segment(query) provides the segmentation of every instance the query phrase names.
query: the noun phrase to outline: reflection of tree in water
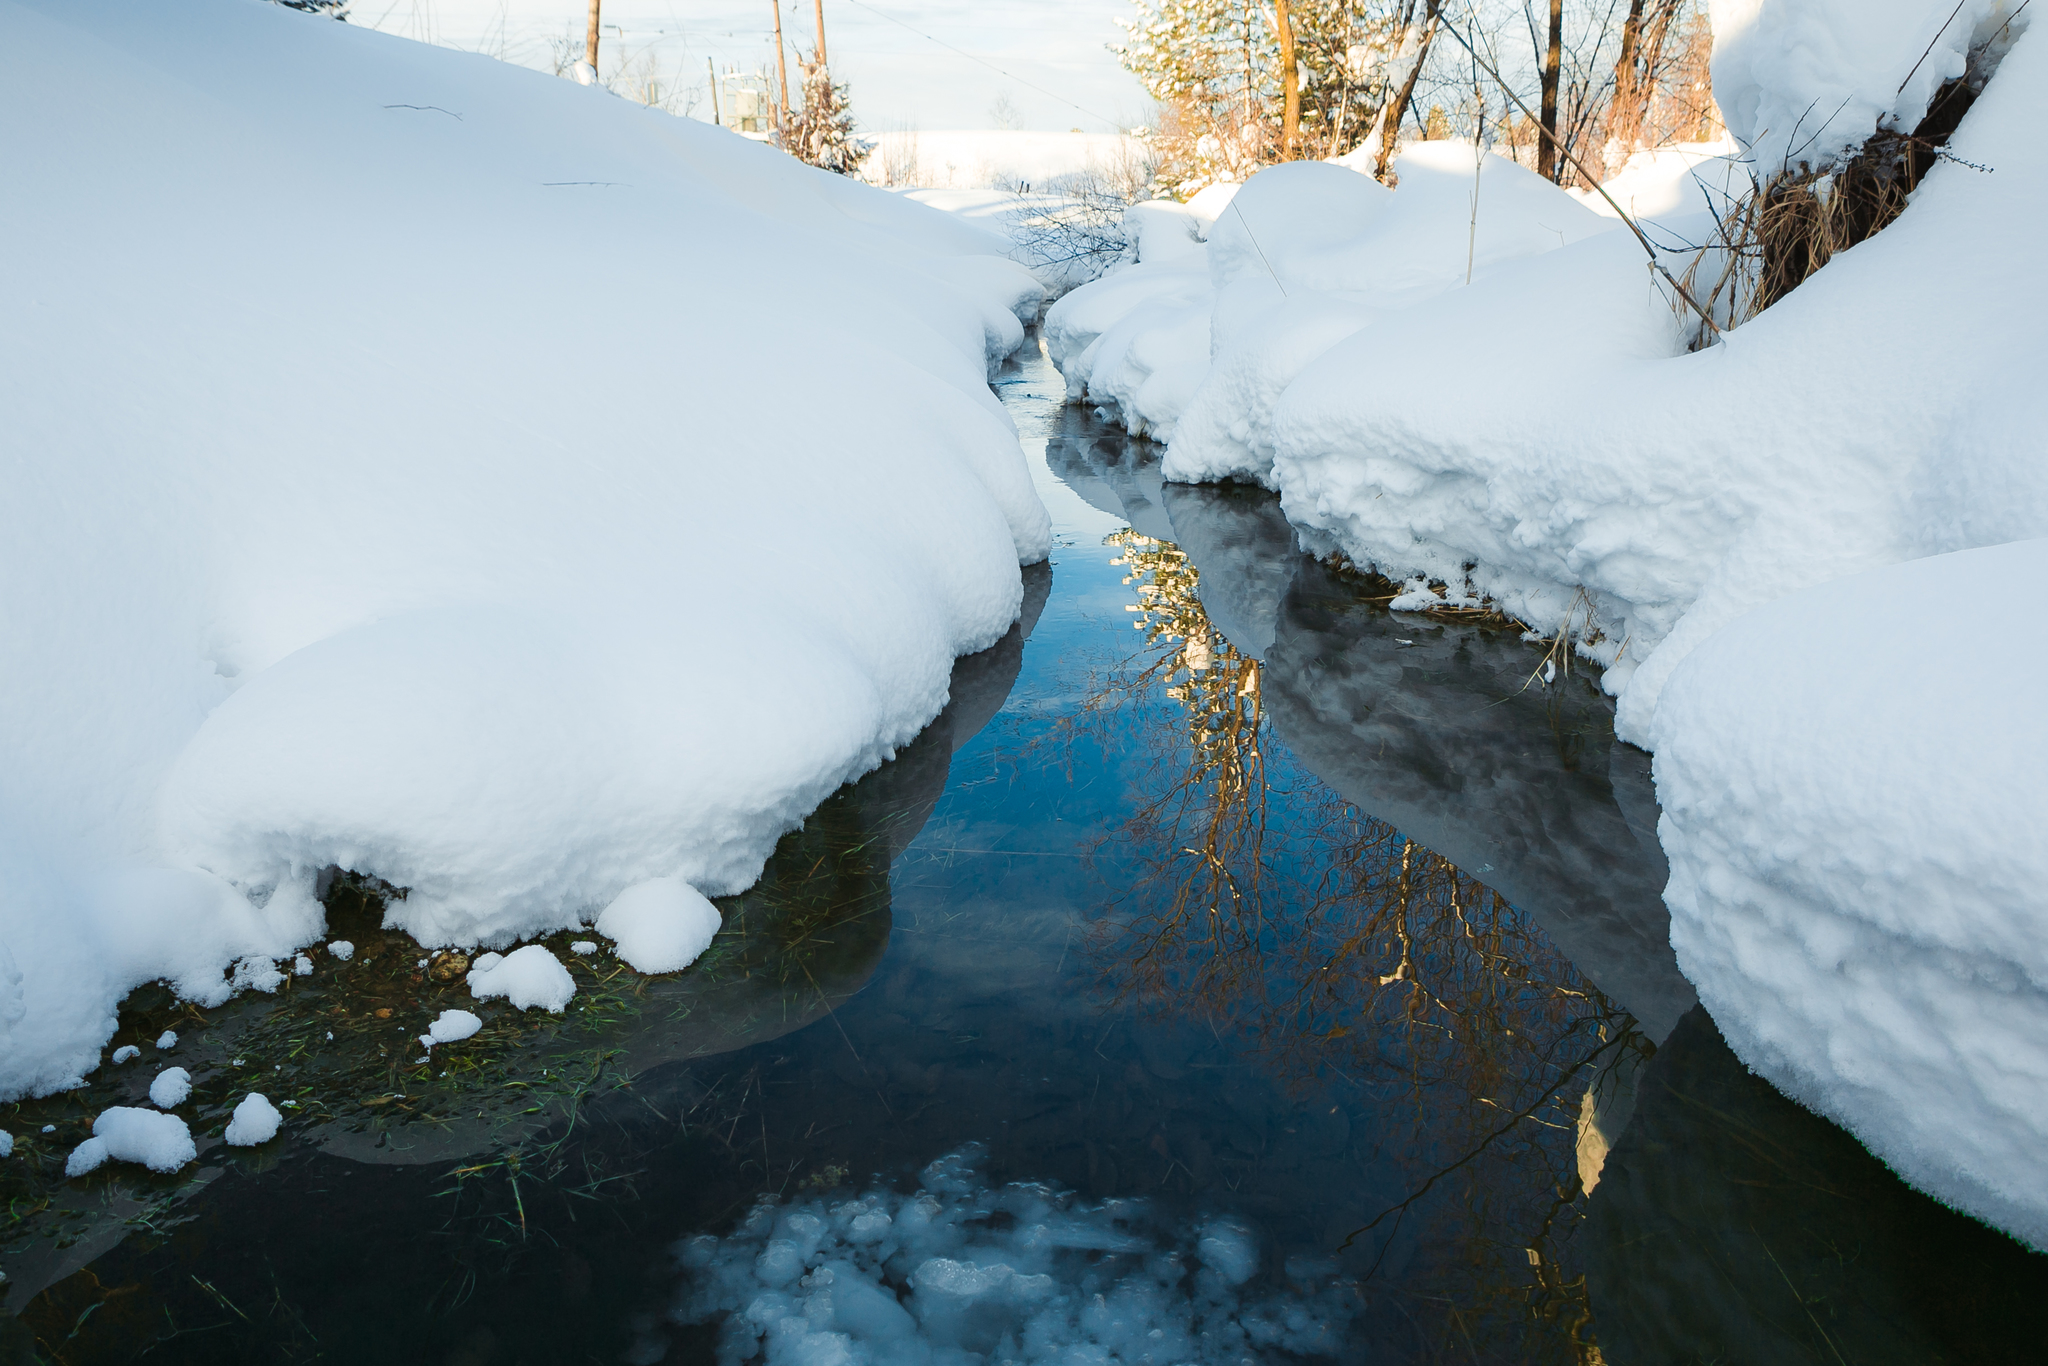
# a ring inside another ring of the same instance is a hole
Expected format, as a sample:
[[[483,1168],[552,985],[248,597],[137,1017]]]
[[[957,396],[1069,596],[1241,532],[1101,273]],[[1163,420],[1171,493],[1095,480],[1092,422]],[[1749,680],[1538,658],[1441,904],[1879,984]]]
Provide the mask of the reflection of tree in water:
[[[1411,1195],[1356,1236],[1382,1256],[1404,1226],[1421,1240],[1401,1286],[1376,1286],[1463,1353],[1596,1361],[1585,1289],[1569,1253],[1584,1194],[1575,1154],[1588,1090],[1597,1074],[1648,1048],[1629,1017],[1582,978],[1522,912],[1445,860],[1342,800],[1273,746],[1260,695],[1261,663],[1239,652],[1211,626],[1197,595],[1197,570],[1178,546],[1127,530],[1114,533],[1145,647],[1105,679],[1078,724],[1100,724],[1114,709],[1138,715],[1152,766],[1136,811],[1105,839],[1139,870],[1096,946],[1119,997],[1200,1019],[1298,1091],[1329,1070],[1380,1092],[1380,1146],[1408,1158]],[[1179,706],[1119,706],[1164,695]]]

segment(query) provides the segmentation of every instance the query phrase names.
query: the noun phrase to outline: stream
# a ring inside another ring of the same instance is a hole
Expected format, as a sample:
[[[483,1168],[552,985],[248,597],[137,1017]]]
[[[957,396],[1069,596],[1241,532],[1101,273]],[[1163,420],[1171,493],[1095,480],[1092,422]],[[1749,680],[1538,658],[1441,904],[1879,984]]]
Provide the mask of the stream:
[[[117,1044],[175,1028],[208,1114],[257,1083],[289,1101],[285,1139],[262,1150],[210,1146],[178,1177],[111,1169],[65,1183],[49,1167],[107,1103],[138,1103],[141,1068],[100,1070],[88,1091],[0,1108],[7,1129],[33,1137],[7,1166],[0,1362],[802,1362],[1966,1362],[2031,1360],[2048,1330],[2048,1260],[1908,1189],[1842,1131],[1779,1096],[1733,1057],[1671,958],[1649,757],[1613,738],[1611,702],[1574,667],[1543,682],[1544,649],[1496,620],[1390,614],[1375,580],[1302,554],[1270,493],[1161,483],[1155,449],[1062,402],[1060,376],[1031,348],[997,379],[1056,527],[1052,563],[1027,571],[1024,618],[996,647],[958,663],[947,711],[888,765],[840,791],[784,842],[697,968],[647,980],[549,941],[578,974],[578,1001],[559,1022],[485,1011],[486,1030],[422,1068],[396,1043],[433,1004],[474,1004],[378,920],[384,888],[344,878],[329,888],[330,932],[359,944],[356,957],[209,1013],[142,991],[124,1009]]]

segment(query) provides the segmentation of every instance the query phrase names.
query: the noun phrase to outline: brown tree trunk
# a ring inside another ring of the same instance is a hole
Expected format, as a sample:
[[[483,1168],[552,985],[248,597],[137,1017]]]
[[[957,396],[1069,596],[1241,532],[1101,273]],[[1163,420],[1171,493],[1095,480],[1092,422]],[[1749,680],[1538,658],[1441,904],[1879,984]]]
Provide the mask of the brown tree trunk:
[[[1384,181],[1389,173],[1398,140],[1398,129],[1408,107],[1421,70],[1436,32],[1438,17],[1438,0],[1429,0],[1427,21],[1415,62],[1399,90],[1385,110],[1385,116],[1380,120],[1381,144],[1375,168],[1375,177]]]
[[[1625,152],[1631,149],[1640,132],[1642,117],[1642,84],[1638,78],[1637,68],[1645,0],[1632,0],[1622,32],[1620,50],[1615,67],[1614,84],[1607,122],[1607,136]]]
[[[586,43],[586,60],[595,74],[597,68],[599,52],[600,0],[590,0],[588,16]]]
[[[1541,83],[1540,123],[1547,136],[1540,138],[1538,152],[1538,173],[1548,179],[1559,180],[1560,160],[1557,154],[1559,127],[1559,102],[1561,67],[1563,0],[1550,0],[1548,39],[1542,68]]]
[[[816,54],[818,63],[822,67],[828,64],[822,5],[822,0],[814,0],[816,23]]]
[[[1299,71],[1288,0],[1275,0],[1275,18],[1282,78],[1283,100],[1281,160],[1286,161],[1298,160],[1300,108]]]

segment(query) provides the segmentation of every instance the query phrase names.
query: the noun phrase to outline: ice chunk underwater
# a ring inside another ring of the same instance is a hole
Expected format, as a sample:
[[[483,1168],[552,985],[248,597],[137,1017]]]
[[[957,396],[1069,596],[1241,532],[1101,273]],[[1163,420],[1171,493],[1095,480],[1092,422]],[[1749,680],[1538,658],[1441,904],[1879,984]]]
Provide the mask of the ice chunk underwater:
[[[906,1195],[879,1188],[853,1198],[758,1203],[729,1237],[695,1236],[677,1246],[687,1281],[671,1316],[682,1325],[722,1321],[719,1360],[784,1362],[889,1363],[894,1366],[989,1359],[1015,1362],[1122,1361],[1234,1365],[1274,1354],[1330,1354],[1341,1349],[1357,1302],[1356,1286],[1328,1274],[1261,1278],[1260,1242],[1249,1228],[1229,1218],[1212,1218],[1191,1231],[1174,1228],[1143,1202],[1115,1199],[1093,1205],[1040,1183],[985,1186],[973,1170],[982,1153],[971,1147],[928,1165],[921,1189]]]

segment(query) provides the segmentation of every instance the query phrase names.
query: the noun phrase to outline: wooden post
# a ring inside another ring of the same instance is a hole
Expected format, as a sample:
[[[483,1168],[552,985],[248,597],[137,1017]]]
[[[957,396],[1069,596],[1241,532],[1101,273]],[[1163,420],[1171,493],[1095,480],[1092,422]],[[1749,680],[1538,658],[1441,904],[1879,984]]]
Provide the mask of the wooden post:
[[[775,128],[778,145],[782,145],[784,128],[788,107],[788,94],[784,45],[779,5],[781,0],[770,0],[774,19],[774,30],[777,46],[777,62],[780,98],[776,111]]]
[[[816,59],[821,69],[827,65],[826,41],[822,4],[822,0],[814,0],[816,23]]]
[[[590,0],[588,16],[586,47],[586,60],[592,70],[594,79],[597,70],[599,51],[600,0]]]
[[[1275,16],[1284,101],[1283,106],[1281,160],[1291,161],[1299,158],[1299,125],[1300,105],[1299,72],[1288,0],[1275,0]]]
[[[713,59],[707,55],[707,71],[715,125],[722,126],[722,119],[719,106],[718,85]]]

